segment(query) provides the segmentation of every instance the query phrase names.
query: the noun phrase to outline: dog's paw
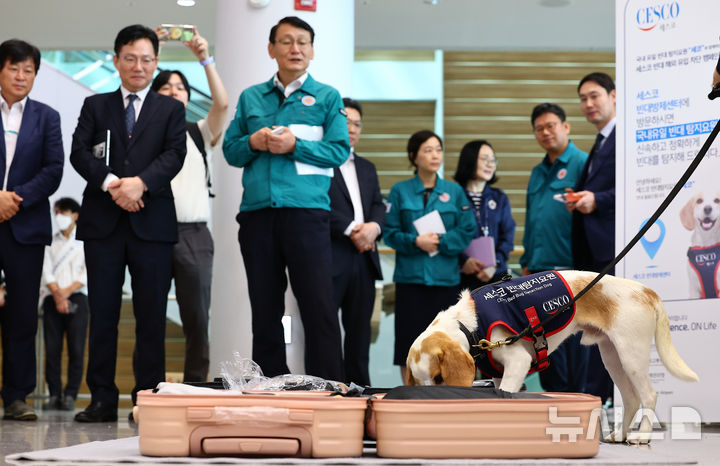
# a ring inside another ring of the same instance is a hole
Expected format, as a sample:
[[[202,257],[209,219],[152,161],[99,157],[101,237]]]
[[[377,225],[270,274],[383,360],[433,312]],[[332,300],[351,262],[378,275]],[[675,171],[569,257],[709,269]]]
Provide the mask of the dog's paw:
[[[649,444],[652,437],[652,432],[632,432],[628,434],[626,439],[627,443],[634,445],[645,445]]]
[[[622,430],[620,429],[619,429],[612,432],[602,440],[606,443],[621,443],[625,442],[626,437]]]

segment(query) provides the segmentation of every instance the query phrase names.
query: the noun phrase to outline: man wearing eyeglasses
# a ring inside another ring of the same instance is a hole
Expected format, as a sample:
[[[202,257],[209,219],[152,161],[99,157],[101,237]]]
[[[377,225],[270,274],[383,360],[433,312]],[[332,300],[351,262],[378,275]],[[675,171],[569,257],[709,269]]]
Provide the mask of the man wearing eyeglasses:
[[[170,182],[182,167],[186,151],[186,128],[184,107],[180,101],[151,91],[149,87],[157,65],[158,39],[153,30],[140,25],[123,28],[116,37],[114,63],[121,80],[121,86],[116,92],[94,95],[85,100],[73,138],[70,160],[74,168],[87,182],[83,197],[76,238],[84,241],[90,310],[89,355],[86,380],[92,395],[91,404],[74,418],[80,422],[105,422],[117,420],[118,389],[114,381],[117,355],[118,327],[126,265],[131,275],[132,301],[136,323],[133,368],[135,380],[132,396],[134,403],[137,391],[154,387],[165,379],[164,335],[167,297],[170,286],[172,246],[177,240],[177,224]]]
[[[548,270],[572,269],[573,265],[571,242],[572,217],[563,204],[562,199],[556,200],[553,196],[565,194],[565,188],[573,188],[581,173],[588,155],[577,148],[569,138],[570,125],[562,108],[554,103],[544,103],[536,106],[531,113],[531,122],[536,141],[546,152],[542,161],[533,168],[528,184],[526,199],[526,212],[525,231],[523,239],[524,253],[519,260],[525,275]]]
[[[333,170],[344,162],[350,151],[345,110],[339,94],[334,88],[317,82],[306,71],[314,55],[314,32],[310,25],[296,17],[285,17],[271,29],[268,47],[269,56],[277,61],[278,71],[270,80],[246,89],[239,98],[236,115],[226,133],[223,146],[224,155],[230,165],[243,168],[242,179],[244,190],[237,220],[240,225],[239,241],[247,276],[252,315],[253,347],[252,356],[267,377],[288,373],[281,319],[284,313],[284,294],[287,288],[286,267],[301,316],[305,333],[305,373],[335,380],[344,380],[339,324],[332,292],[329,216],[330,202],[328,192]]]
[[[533,168],[528,184],[526,199],[526,220],[523,240],[524,252],[520,259],[524,275],[549,270],[571,269],[573,265],[571,241],[572,237],[572,214],[566,210],[564,194],[567,188],[573,188],[581,174],[588,155],[576,147],[569,138],[570,125],[562,108],[554,103],[544,103],[536,106],[531,113],[531,122],[536,141],[546,152],[542,161]],[[539,373],[541,384],[546,391],[559,392],[585,392],[588,350],[580,345],[580,335],[567,338],[551,355],[549,368]]]
[[[351,149],[349,157],[339,168],[335,168],[329,192],[331,201],[330,224],[333,266],[332,273],[336,307],[341,308],[342,323],[345,334],[343,348],[345,380],[363,386],[370,386],[369,367],[369,350],[371,335],[371,320],[375,298],[375,280],[383,280],[376,244],[385,222],[385,206],[382,199],[376,169],[373,163],[357,155],[355,151],[362,129],[362,106],[352,98],[343,98],[347,117],[347,125]]]

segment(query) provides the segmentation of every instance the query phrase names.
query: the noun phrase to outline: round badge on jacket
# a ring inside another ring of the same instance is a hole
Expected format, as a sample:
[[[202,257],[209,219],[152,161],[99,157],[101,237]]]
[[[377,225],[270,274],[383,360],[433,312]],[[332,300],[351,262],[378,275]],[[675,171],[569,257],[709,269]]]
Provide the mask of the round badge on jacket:
[[[311,106],[315,104],[316,103],[316,99],[312,96],[308,95],[306,96],[304,96],[301,101],[305,106]]]
[[[496,201],[491,199],[491,200],[488,201],[488,206],[491,210],[495,210],[497,206],[497,205]]]
[[[439,196],[439,200],[443,202],[447,202],[450,200],[450,196],[447,192],[443,193]]]
[[[561,180],[565,178],[567,175],[567,169],[565,168],[563,168],[559,170],[557,174],[557,179]]]

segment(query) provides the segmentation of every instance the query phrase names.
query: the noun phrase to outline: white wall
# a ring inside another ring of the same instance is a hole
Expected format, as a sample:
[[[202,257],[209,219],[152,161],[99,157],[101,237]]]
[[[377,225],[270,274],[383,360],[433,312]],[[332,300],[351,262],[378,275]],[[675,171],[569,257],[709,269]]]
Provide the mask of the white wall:
[[[72,197],[80,203],[82,199],[82,195],[86,182],[73,168],[69,161],[72,137],[84,99],[94,93],[93,91],[69,77],[46,62],[42,62],[32,91],[29,96],[30,98],[44,103],[50,106],[60,113],[65,162],[62,180],[59,188],[50,198],[51,203],[61,197]]]

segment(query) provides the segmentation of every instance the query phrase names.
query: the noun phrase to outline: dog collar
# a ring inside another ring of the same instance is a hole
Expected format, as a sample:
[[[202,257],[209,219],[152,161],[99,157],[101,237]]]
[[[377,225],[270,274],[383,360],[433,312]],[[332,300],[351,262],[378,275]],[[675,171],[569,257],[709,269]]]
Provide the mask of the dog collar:
[[[477,332],[470,332],[468,328],[460,321],[458,321],[459,328],[465,336],[469,344],[469,352],[473,359],[474,360],[483,359],[485,356],[485,352],[480,348],[479,344],[480,340],[479,336]]]

